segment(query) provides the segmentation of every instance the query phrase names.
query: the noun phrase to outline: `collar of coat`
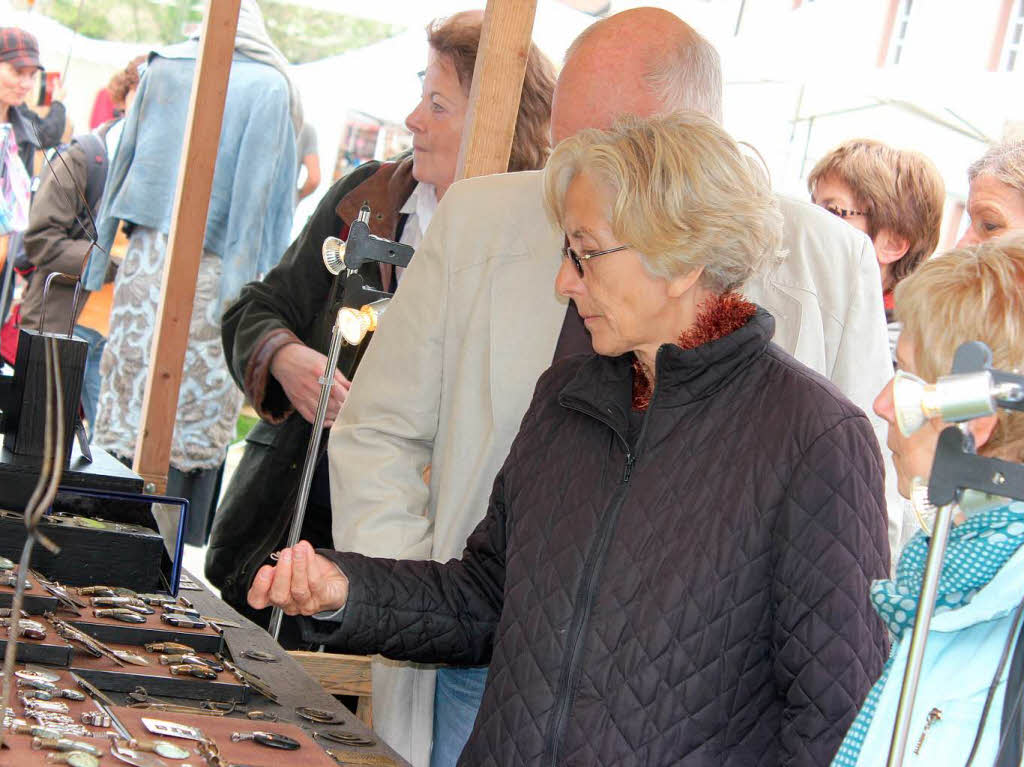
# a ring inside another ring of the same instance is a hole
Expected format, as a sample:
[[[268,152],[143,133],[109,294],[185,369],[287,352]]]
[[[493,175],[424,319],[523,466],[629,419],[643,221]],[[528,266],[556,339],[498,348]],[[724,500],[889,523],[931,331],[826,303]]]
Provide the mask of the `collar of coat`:
[[[728,333],[690,348],[684,348],[675,344],[662,344],[656,356],[656,385],[650,402],[655,410],[681,407],[710,397],[764,353],[774,333],[775,319],[763,308],[748,304],[754,311],[742,325]],[[627,434],[633,399],[633,353],[614,357],[593,355],[582,364],[574,377],[559,393],[559,402],[562,406],[591,414],[622,434]]]
[[[345,231],[338,236],[346,240],[349,222],[355,221],[363,204],[368,204],[371,209],[369,227],[371,234],[388,239],[395,239],[400,209],[411,194],[417,183],[412,175],[413,155],[409,154],[395,161],[383,163],[371,176],[347,193],[338,203],[336,212],[341,221],[345,223]]]

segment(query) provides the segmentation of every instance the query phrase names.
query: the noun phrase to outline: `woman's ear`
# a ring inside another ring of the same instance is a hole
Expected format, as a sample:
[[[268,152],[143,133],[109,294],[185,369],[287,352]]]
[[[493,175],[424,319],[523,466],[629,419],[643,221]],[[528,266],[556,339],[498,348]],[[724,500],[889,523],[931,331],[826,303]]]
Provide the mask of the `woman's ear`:
[[[880,230],[876,235],[873,242],[878,262],[882,264],[892,264],[905,256],[909,249],[909,240],[905,237],[897,234],[890,229],[886,228]]]
[[[971,420],[968,424],[969,428],[974,440],[976,450],[980,452],[982,447],[990,440],[993,432],[998,422],[998,415],[992,414]]]
[[[671,278],[668,282],[668,295],[672,298],[679,298],[689,291],[698,281],[703,272],[703,266],[695,268],[690,272]]]

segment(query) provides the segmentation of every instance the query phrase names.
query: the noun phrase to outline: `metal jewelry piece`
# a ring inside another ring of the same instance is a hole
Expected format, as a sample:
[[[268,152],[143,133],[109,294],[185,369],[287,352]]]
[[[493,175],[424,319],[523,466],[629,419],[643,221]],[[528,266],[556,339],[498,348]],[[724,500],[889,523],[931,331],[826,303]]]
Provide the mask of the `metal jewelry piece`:
[[[201,629],[206,628],[208,624],[202,620],[192,620],[176,614],[169,614],[165,613],[160,616],[162,622],[166,623],[175,627],[184,628],[190,628]]]
[[[27,714],[31,716],[37,712],[46,713],[60,714],[67,715],[70,710],[67,704],[60,701],[41,701],[32,699],[28,699],[23,702]]]
[[[79,751],[73,751],[66,753],[54,753],[47,755],[46,762],[52,764],[66,764],[72,767],[99,767],[100,762],[98,757],[90,753]]]
[[[48,738],[34,737],[32,741],[32,750],[53,750],[65,752],[72,751],[79,751],[99,756],[101,753],[100,749],[90,744],[68,739],[52,739]]]
[[[19,696],[23,702],[28,699],[49,700],[53,700],[54,694],[46,690],[32,689],[20,691]]]
[[[269,712],[261,710],[253,710],[246,713],[246,716],[249,720],[256,721],[278,722],[278,715],[273,712]]]
[[[46,615],[58,635],[68,641],[77,643],[90,654],[96,657],[106,657],[112,660],[119,666],[123,666],[126,662],[109,647],[60,619],[55,617],[51,612]]]
[[[349,732],[333,732],[329,731],[325,732],[313,731],[313,738],[321,738],[328,741],[344,745],[358,747],[371,747],[376,745],[376,740]]]
[[[78,588],[77,591],[80,595],[86,596],[103,597],[125,597],[142,598],[132,590],[124,587],[115,587],[99,585],[91,586]]]
[[[196,653],[195,649],[187,645],[174,642],[157,642],[144,644],[144,647],[147,652],[162,653]]]
[[[302,745],[296,740],[287,736],[264,731],[255,731],[253,732],[235,732],[230,735],[231,742],[252,741],[264,746],[285,750],[298,750]]]
[[[82,723],[90,726],[107,729],[111,726],[112,722],[109,716],[100,711],[87,711],[82,713],[80,718]]]
[[[15,671],[15,676],[21,678],[26,678],[30,677],[43,679],[50,682],[58,682],[61,678],[61,674],[48,668],[31,664],[25,664],[22,671]]]
[[[94,609],[92,614],[96,617],[110,618],[127,623],[147,623],[146,617],[126,608],[113,608],[111,609]]]
[[[174,737],[203,742],[207,740],[206,736],[198,728],[182,725],[167,721],[142,717],[140,721],[149,732],[158,735],[169,737]]]
[[[45,640],[47,635],[46,629],[45,625],[37,621],[23,618],[17,620],[17,636],[24,637],[35,640]],[[10,630],[13,618],[0,618],[0,627],[4,627]]]
[[[210,680],[217,679],[217,672],[211,668],[203,664],[174,664],[169,666],[169,670],[172,675],[189,675],[196,678]]]
[[[344,720],[333,712],[309,707],[297,707],[294,712],[301,718],[318,723],[327,724],[339,724]]]
[[[396,767],[396,762],[392,758],[382,754],[353,751],[337,751],[325,749],[326,753],[340,765],[373,765],[377,767]]]
[[[167,767],[167,763],[153,755],[112,742],[110,749],[110,754],[120,761],[138,767]]]
[[[241,653],[242,657],[261,662],[271,663],[279,661],[279,658],[270,652],[259,650],[253,650],[245,650]]]

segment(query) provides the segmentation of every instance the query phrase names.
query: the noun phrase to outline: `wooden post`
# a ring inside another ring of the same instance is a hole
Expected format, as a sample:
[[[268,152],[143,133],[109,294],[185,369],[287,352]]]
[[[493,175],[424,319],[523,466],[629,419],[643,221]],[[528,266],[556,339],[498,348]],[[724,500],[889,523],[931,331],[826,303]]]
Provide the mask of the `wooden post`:
[[[133,469],[142,476],[148,493],[162,493],[165,489],[182,372],[188,340],[193,304],[232,58],[240,4],[240,0],[207,0],[179,172],[158,308]]]
[[[470,94],[470,103],[457,166],[456,179],[506,172],[508,164],[536,9],[537,0],[488,0]]]

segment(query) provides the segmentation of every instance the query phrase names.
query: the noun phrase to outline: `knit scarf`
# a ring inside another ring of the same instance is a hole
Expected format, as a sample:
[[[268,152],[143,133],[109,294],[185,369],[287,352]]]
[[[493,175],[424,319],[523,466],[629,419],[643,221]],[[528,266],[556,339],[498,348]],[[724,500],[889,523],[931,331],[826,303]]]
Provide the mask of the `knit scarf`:
[[[999,571],[1024,543],[1024,503],[1014,501],[1007,505],[977,513],[951,530],[940,576],[935,610],[936,614],[964,607]],[[854,767],[891,670],[899,641],[906,635],[909,640],[916,615],[930,539],[919,531],[907,544],[900,557],[895,579],[875,581],[871,588],[871,598],[878,613],[894,636],[893,649],[880,677],[872,688],[832,763],[833,767]]]

